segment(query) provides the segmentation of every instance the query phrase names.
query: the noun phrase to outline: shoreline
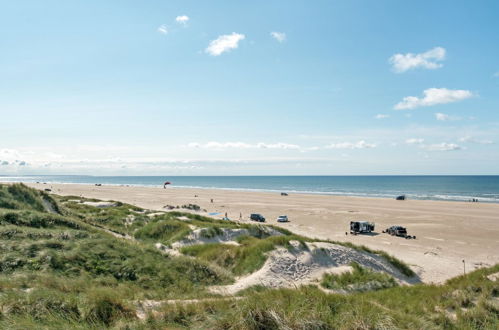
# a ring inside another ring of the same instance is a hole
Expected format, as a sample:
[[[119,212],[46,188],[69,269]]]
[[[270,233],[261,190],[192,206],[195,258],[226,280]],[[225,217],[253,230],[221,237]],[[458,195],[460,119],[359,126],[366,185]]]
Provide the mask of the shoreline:
[[[276,193],[280,194],[282,192],[295,195],[330,196],[336,197],[361,198],[395,200],[396,197],[401,195],[394,194],[389,197],[387,196],[360,195],[355,193],[341,193],[321,191],[309,191],[287,190],[244,188],[211,187],[193,186],[170,186],[166,189],[190,189],[194,190],[198,189],[205,190],[244,192],[267,193]],[[472,202],[471,199],[477,199],[477,202],[487,204],[495,204],[499,205],[499,200],[487,200],[487,197],[480,197],[466,196],[467,200],[454,198],[415,198],[408,193],[404,193],[408,200],[415,201],[431,201],[440,202],[463,203],[468,203]],[[75,185],[94,186],[99,183],[100,182],[92,183],[58,182],[45,182],[19,181],[0,181],[1,184],[23,183],[29,185],[33,184],[54,185]],[[135,184],[111,183],[101,183],[101,186],[128,187],[137,187],[146,188],[163,189],[163,186],[159,185]]]
[[[325,239],[352,243],[387,252],[408,263],[424,282],[441,283],[450,278],[462,274],[464,259],[468,271],[499,263],[499,256],[492,251],[499,251],[499,204],[425,200],[415,200],[397,201],[395,199],[305,194],[292,194],[288,196],[267,192],[232,191],[219,189],[143,187],[79,184],[48,184],[24,183],[38,189],[51,188],[53,194],[80,196],[105,200],[115,200],[158,211],[166,211],[165,205],[197,204],[207,212],[191,212],[208,216],[212,213],[218,213],[210,216],[220,219],[227,213],[228,217],[236,221],[249,222],[249,213],[260,213],[266,217],[267,223],[285,228],[295,233],[312,238]],[[366,220],[376,222],[375,235],[345,235],[351,220]],[[391,225],[401,225],[407,228],[408,234],[417,236],[416,240],[390,236],[381,232]],[[290,223],[277,223],[275,219],[285,213],[290,219]]]

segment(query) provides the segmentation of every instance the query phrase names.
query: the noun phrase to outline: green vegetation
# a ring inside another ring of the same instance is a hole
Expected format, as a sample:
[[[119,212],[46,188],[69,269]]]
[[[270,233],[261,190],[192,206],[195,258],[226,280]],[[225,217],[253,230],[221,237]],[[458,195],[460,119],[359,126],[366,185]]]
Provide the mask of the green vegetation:
[[[172,219],[168,219],[166,220],[152,221],[143,227],[137,230],[134,234],[135,238],[145,241],[150,242],[159,242],[166,245],[182,239],[191,231],[188,225],[179,221]]]
[[[72,216],[94,226],[102,227],[117,233],[126,234],[132,234],[138,229],[143,227],[149,220],[147,212],[142,209],[129,204],[118,202],[112,207],[99,208],[94,206],[84,204],[84,202],[96,202],[96,200],[72,196],[59,198],[59,203],[64,206],[62,208],[65,215]]]
[[[343,273],[338,275],[334,274],[324,274],[321,284],[324,288],[335,290],[352,291],[369,291],[390,288],[398,285],[393,277],[381,272],[376,272],[360,266],[356,262],[351,263],[352,271]]]
[[[118,321],[137,317],[132,301],[138,299],[157,299],[202,297],[208,295],[206,289],[208,285],[228,283],[231,279],[227,274],[202,261],[184,257],[168,257],[149,244],[115,237],[101,228],[113,229],[122,227],[118,215],[127,216],[132,208],[124,204],[108,209],[95,211],[89,206],[73,202],[66,203],[47,198],[43,193],[22,185],[0,186],[3,209],[0,209],[0,328],[15,328],[22,323],[29,329],[31,324],[64,324],[61,328],[83,322],[95,326],[114,324]],[[44,200],[54,204],[46,208]]]
[[[245,235],[238,237],[237,242],[241,245],[211,244],[194,245],[182,248],[181,252],[186,255],[193,256],[201,260],[216,264],[230,271],[237,276],[251,273],[261,268],[267,259],[265,253],[274,249],[278,246],[283,246],[288,247],[291,240],[300,240],[300,237],[292,235],[272,236],[264,238],[259,238],[252,236]],[[253,232],[253,234],[258,235],[258,232]]]
[[[156,316],[149,319],[148,324],[151,328],[174,327],[229,329],[496,329],[499,325],[499,313],[497,302],[499,292],[497,283],[487,279],[486,275],[499,271],[499,265],[491,268],[479,270],[467,275],[452,280],[441,286],[429,285],[401,286],[370,292],[353,293],[348,295],[328,294],[313,286],[294,289],[283,289],[275,290],[258,288],[254,290],[246,290],[244,298],[239,300],[223,301],[205,301],[197,304],[181,305],[164,305]],[[468,297],[464,300],[455,300],[456,296]]]
[[[32,189],[22,184],[14,184],[9,186],[1,185],[0,188],[0,208],[18,210],[28,210],[43,211],[45,210],[44,206],[43,199],[46,195],[42,193]]]
[[[220,297],[209,293],[208,286],[230,284],[236,276],[250,273],[260,268],[266,260],[266,253],[279,246],[290,247],[291,239],[304,243],[311,240],[274,227],[283,235],[269,236],[269,226],[245,225],[177,212],[154,215],[150,212],[121,202],[112,207],[100,208],[83,203],[98,201],[74,196],[64,197],[49,195],[20,184],[7,186],[0,184],[0,329],[154,329],[177,328],[244,329],[369,329],[381,328],[430,329],[495,329],[499,327],[499,285],[485,276],[499,272],[499,265],[450,280],[444,285],[397,286],[392,278],[352,264],[353,271],[344,275],[325,275],[321,284],[326,288],[349,291],[347,295],[326,293],[316,286],[276,290],[258,286],[241,291],[235,299]],[[221,235],[224,229],[247,229],[249,234],[237,237],[238,245],[206,244],[185,247],[180,251],[187,256],[168,256],[153,246],[159,242],[167,245],[186,237],[194,227],[202,230],[199,236],[209,239]],[[339,243],[386,259],[408,275],[410,270],[405,264],[381,252],[349,244]],[[153,314],[150,308],[140,307],[138,301],[151,300],[161,302],[169,299],[200,299],[196,302],[159,304]]]

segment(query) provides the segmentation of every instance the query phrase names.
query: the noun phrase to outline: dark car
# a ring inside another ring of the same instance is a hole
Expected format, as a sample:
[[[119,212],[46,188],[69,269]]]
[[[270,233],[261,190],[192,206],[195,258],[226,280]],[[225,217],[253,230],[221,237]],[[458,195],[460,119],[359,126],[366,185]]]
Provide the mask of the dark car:
[[[250,217],[251,220],[259,222],[265,222],[265,218],[260,214],[251,214]]]
[[[415,236],[411,236],[407,234],[407,229],[401,226],[392,226],[383,231],[393,236],[397,236],[406,238],[410,239],[411,238],[416,238]]]

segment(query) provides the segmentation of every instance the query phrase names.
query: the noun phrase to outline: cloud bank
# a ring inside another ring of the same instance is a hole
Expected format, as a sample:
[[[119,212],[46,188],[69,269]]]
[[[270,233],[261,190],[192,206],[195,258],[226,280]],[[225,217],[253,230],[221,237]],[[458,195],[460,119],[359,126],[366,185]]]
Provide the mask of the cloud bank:
[[[450,151],[459,150],[463,148],[458,145],[453,143],[449,143],[443,142],[442,143],[426,145],[422,147],[425,149],[431,151]]]
[[[376,144],[367,143],[366,141],[362,140],[355,143],[348,142],[336,143],[335,143],[325,146],[326,149],[360,149],[375,148]]]
[[[261,143],[252,144],[241,142],[216,142],[212,141],[207,143],[201,144],[202,143],[193,142],[188,144],[188,147],[194,148],[213,149],[225,149],[229,148],[242,149],[293,149],[295,150],[300,149],[300,146],[294,144],[282,143],[281,142],[272,144],[265,143],[261,142]]]

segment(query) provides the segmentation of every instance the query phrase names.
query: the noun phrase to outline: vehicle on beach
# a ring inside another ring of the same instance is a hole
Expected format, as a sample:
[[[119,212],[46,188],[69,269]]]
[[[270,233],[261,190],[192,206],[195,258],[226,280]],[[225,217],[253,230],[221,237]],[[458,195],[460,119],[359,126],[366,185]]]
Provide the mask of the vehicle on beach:
[[[397,200],[405,200],[406,198],[406,196],[404,195],[399,195],[401,196],[397,196],[396,199]]]
[[[250,217],[251,220],[254,221],[261,222],[265,222],[265,218],[260,214],[251,214]]]
[[[357,235],[357,234],[370,233],[375,230],[374,229],[375,227],[374,223],[373,223],[366,221],[351,221],[350,224],[350,234]]]
[[[407,234],[407,231],[405,227],[399,226],[392,226],[383,231],[383,233],[389,234],[393,236],[403,237],[407,239],[416,238],[416,236],[412,236]]]
[[[286,215],[282,215],[277,218],[277,222],[289,222],[289,220],[287,216]]]

